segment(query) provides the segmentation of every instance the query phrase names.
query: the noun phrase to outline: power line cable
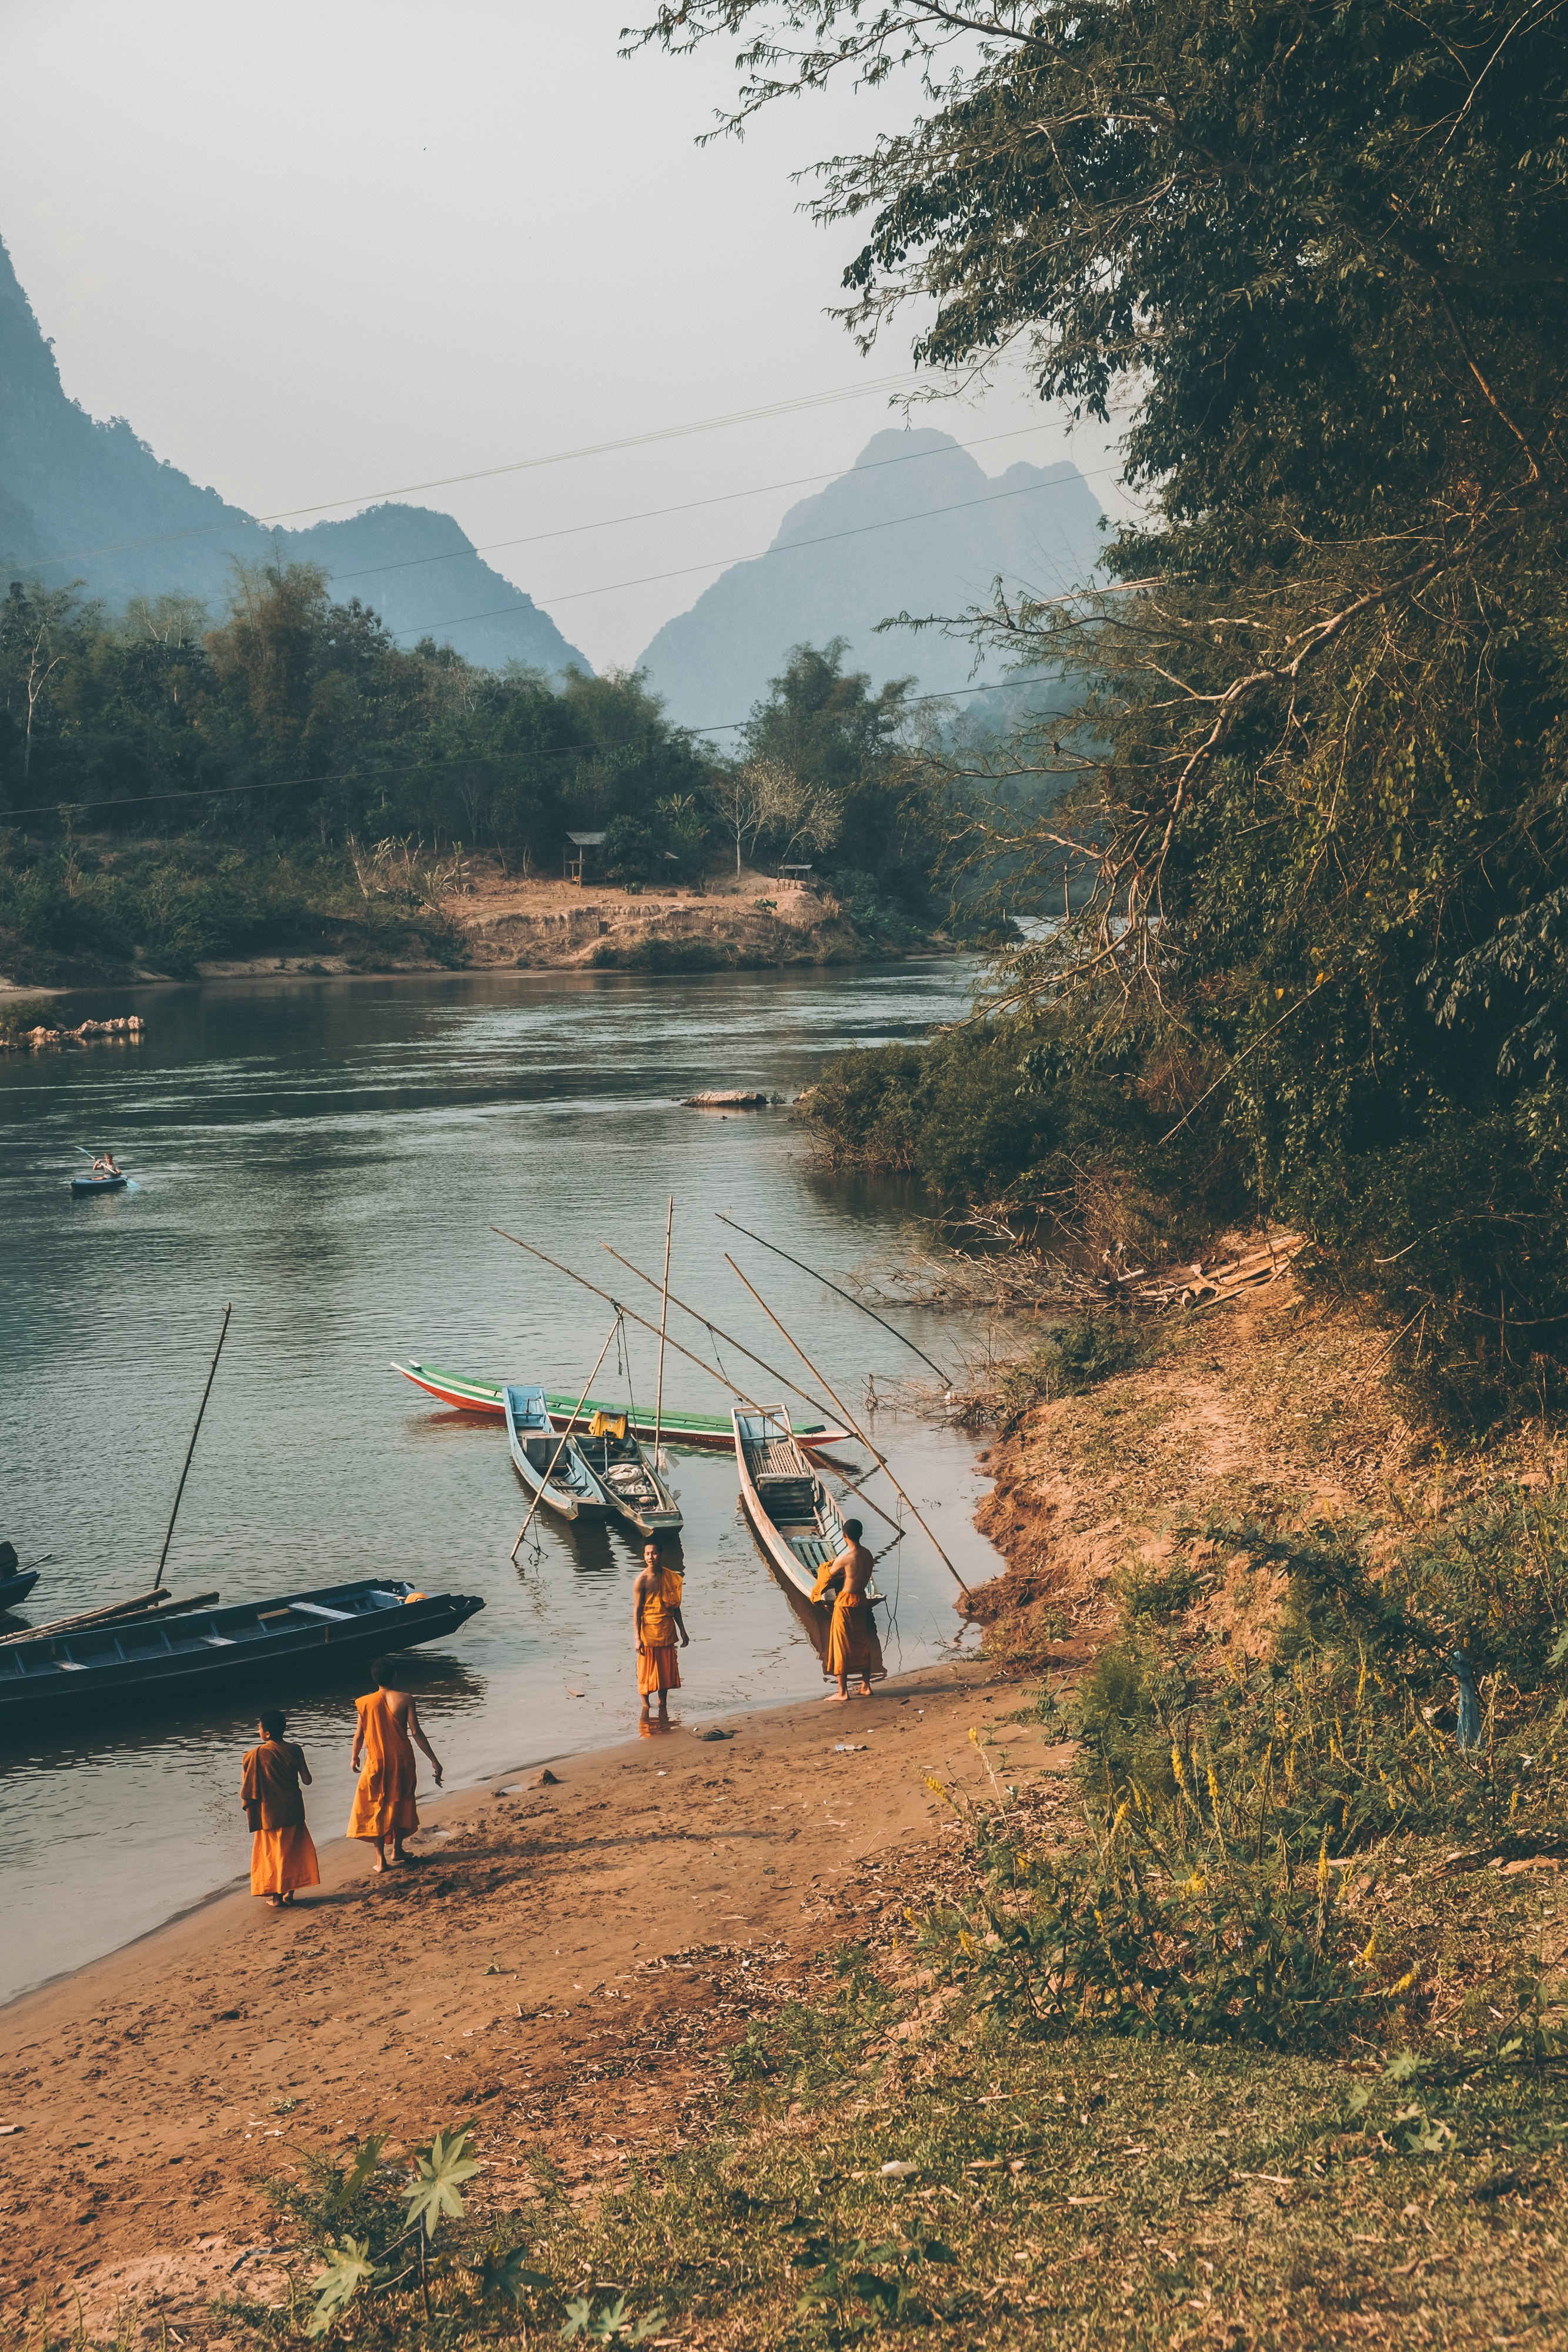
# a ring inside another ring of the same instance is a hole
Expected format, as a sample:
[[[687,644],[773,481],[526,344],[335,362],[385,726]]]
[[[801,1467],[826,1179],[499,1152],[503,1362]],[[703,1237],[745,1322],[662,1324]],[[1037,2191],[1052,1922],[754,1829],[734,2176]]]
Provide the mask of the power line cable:
[[[946,456],[953,447],[965,452],[1045,429],[1045,420],[1037,420],[1029,425],[967,442],[951,442],[944,449],[915,451],[865,466],[841,467],[801,477],[630,514],[492,542],[472,543],[439,553],[329,574],[332,585],[396,571],[519,547],[536,545],[548,541],[656,520],[820,482],[833,482],[897,465]],[[1121,469],[1108,467],[1077,478],[1086,481]]]
[[[24,815],[57,815],[61,809],[130,808],[170,801],[208,800],[263,791],[283,791],[394,777],[420,772],[437,774],[447,769],[481,764],[528,763],[594,753],[607,754],[628,747],[587,740],[575,744],[546,747],[528,752],[473,750],[444,759],[428,758],[305,775],[257,780],[240,784],[171,788],[151,793],[80,799],[65,798],[16,809],[0,809],[0,826]],[[986,683],[909,698],[902,707],[908,709],[974,695],[1007,691],[1009,687],[1050,683],[1043,673],[1040,677]],[[750,723],[750,714],[744,719],[708,723],[677,731],[693,737],[738,730]],[[1071,597],[1047,601],[1070,602]]]
[[[669,426],[604,442],[504,463],[468,472],[321,501],[243,519],[249,526],[265,528],[305,514],[322,513],[341,506],[368,507],[388,499],[634,448],[750,422],[765,420],[910,386],[916,379],[908,373],[869,382]],[[89,547],[30,560],[38,566],[52,566],[104,555],[219,535],[234,527],[226,522],[195,530]]]
[[[552,610],[561,604],[686,576],[714,569],[727,570],[732,566],[944,516],[957,511],[1067,487],[1064,482],[1027,485],[910,515],[904,515],[727,557],[711,557],[703,562],[628,580],[570,592],[549,592],[538,599],[527,594],[518,602],[444,620],[438,624],[418,625],[388,633],[393,638],[431,635],[434,626],[445,631],[519,610]]]

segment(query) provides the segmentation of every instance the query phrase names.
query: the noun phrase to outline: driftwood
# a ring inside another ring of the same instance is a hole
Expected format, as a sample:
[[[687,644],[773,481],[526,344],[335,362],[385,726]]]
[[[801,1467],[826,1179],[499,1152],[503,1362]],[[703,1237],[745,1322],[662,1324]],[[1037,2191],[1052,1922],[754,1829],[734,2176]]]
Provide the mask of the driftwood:
[[[856,1279],[856,1286],[884,1304],[1011,1313],[1075,1315],[1114,1309],[1147,1312],[1216,1305],[1275,1279],[1286,1271],[1306,1244],[1303,1235],[1275,1233],[1231,1255],[1162,1269],[1128,1265],[1107,1253],[1099,1270],[1092,1272],[1044,1253],[998,1217],[977,1221],[977,1230],[1000,1245],[992,1251],[941,1246],[920,1249],[905,1263],[880,1266]]]
[[[127,1015],[101,1021],[87,1020],[72,1028],[53,1028],[41,1024],[17,1035],[0,1038],[0,1047],[8,1046],[16,1050],[34,1050],[47,1047],[87,1043],[96,1038],[116,1037],[140,1042],[146,1030],[141,1015]]]
[[[702,1091],[682,1099],[684,1106],[708,1108],[757,1108],[768,1107],[771,1099],[766,1093],[737,1090],[723,1091]]]

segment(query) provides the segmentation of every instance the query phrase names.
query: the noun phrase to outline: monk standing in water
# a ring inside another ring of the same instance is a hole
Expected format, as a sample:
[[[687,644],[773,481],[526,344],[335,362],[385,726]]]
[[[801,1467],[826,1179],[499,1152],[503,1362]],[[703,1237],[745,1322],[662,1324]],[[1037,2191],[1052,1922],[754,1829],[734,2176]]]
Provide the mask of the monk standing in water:
[[[657,1692],[660,1717],[668,1717],[668,1690],[681,1686],[675,1635],[681,1646],[690,1645],[682,1613],[683,1579],[678,1571],[664,1567],[660,1544],[651,1538],[643,1548],[644,1566],[634,1585],[634,1626],[638,1655],[637,1685],[643,1699],[643,1717],[647,1720],[649,1698]]]
[[[390,1864],[384,1847],[389,1837],[392,1840],[392,1865],[404,1864],[403,1839],[417,1828],[415,1745],[433,1764],[436,1787],[442,1784],[443,1768],[422,1730],[412,1695],[383,1687],[355,1702],[358,1715],[350,1768],[361,1774],[347,1835],[374,1843],[378,1853],[371,1872],[383,1872]]]
[[[273,1908],[293,1904],[295,1889],[319,1884],[318,1858],[307,1824],[300,1783],[310,1785],[311,1777],[301,1748],[285,1741],[286,1717],[274,1709],[262,1715],[257,1725],[262,1742],[243,1758],[241,1798],[253,1835],[250,1878],[252,1895],[264,1896]]]
[[[827,1599],[831,1586],[839,1585],[829,1631],[825,1663],[829,1673],[836,1675],[839,1685],[836,1699],[847,1701],[849,1675],[858,1674],[862,1682],[859,1696],[872,1696],[871,1679],[885,1673],[871,1603],[866,1598],[874,1562],[861,1540],[862,1523],[853,1518],[843,1521],[847,1547],[821,1569],[810,1597],[814,1602]]]

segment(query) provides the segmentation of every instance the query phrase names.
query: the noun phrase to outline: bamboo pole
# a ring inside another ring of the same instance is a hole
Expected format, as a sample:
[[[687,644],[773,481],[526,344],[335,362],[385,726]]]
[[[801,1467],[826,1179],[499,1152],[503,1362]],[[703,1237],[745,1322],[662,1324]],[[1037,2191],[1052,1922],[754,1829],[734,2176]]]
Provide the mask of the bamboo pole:
[[[527,1251],[591,1292],[603,1299],[641,1327],[655,1333],[658,1327],[630,1309],[624,1307],[610,1294],[604,1292],[584,1277],[537,1248],[500,1228],[492,1226],[492,1231]],[[762,1413],[768,1410],[744,1391],[728,1376],[719,1371],[693,1351],[671,1339],[668,1345],[703,1370],[706,1376],[716,1381],[755,1412]],[[861,1496],[883,1522],[891,1527],[897,1525],[854,1481],[846,1477],[842,1472],[838,1475],[844,1479],[845,1485]],[[822,1408],[815,1398],[810,1397],[795,1383],[785,1380],[783,1384],[810,1403],[814,1411],[822,1412]],[[676,1298],[673,1303],[699,1321],[705,1320],[694,1310]],[[638,1278],[652,1284],[652,1277],[643,1275],[623,1259],[619,1261],[628,1265],[628,1269],[638,1275]],[[750,1356],[752,1352],[740,1347],[737,1342],[728,1342],[737,1347],[737,1352]],[[875,1448],[870,1448],[874,1458],[880,1459],[875,1454]],[[781,1375],[775,1374],[774,1377],[782,1379]],[[764,1364],[761,1369],[770,1369]],[[761,1361],[754,1357],[751,1360]]]
[[[916,1356],[943,1381],[945,1388],[951,1388],[951,1380],[942,1368],[904,1334],[852,1295],[778,1245],[739,1225],[736,1221],[721,1213],[716,1213],[720,1222],[803,1271],[876,1323]]]
[[[150,1622],[162,1623],[171,1618],[217,1602],[221,1593],[214,1591],[179,1601],[166,1601],[163,1593],[150,1593],[131,1601],[86,1612],[33,1626],[0,1637],[0,1647],[14,1646],[36,1640],[92,1631],[132,1630]]]
[[[591,1372],[576,1408],[569,1421],[548,1466],[511,1554],[514,1561],[543,1498],[544,1489],[570,1438],[574,1427],[620,1324],[620,1309]]]
[[[179,1508],[205,1410],[232,1314],[232,1302],[225,1305],[222,1326],[186,1454],[165,1536],[154,1581],[154,1591],[161,1587]]]
[[[855,1435],[873,1452],[868,1440],[820,1372],[728,1255],[725,1259],[746,1288],[836,1405]],[[961,1576],[883,1458],[878,1457],[883,1470],[967,1601],[971,1597]]]
[[[669,1197],[663,1276],[663,1286],[656,1387],[653,1470],[658,1473],[662,1423],[662,1400],[669,1297],[669,1273],[673,1231],[674,1195]]]
[[[826,1418],[827,1411],[820,1400],[802,1389],[787,1375],[770,1366],[731,1335],[725,1333],[695,1308],[675,1298],[671,1301],[681,1310],[704,1326],[714,1337],[769,1372],[770,1378],[775,1379]],[[886,1525],[896,1528],[898,1523],[867,1495],[863,1487],[840,1467],[836,1474],[849,1489],[857,1495]],[[629,1271],[652,1287],[658,1287],[653,1277],[644,1274],[609,1244],[601,1242],[601,1246]],[[862,1436],[862,1440],[879,1466],[885,1469],[885,1461],[876,1447]]]

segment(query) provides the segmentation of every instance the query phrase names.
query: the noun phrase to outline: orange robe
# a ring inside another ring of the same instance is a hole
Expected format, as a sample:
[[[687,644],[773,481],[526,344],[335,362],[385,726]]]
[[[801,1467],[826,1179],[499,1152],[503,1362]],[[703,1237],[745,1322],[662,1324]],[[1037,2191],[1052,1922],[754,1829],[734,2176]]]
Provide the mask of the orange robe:
[[[644,1602],[642,1622],[642,1647],[638,1658],[637,1686],[640,1695],[646,1696],[681,1687],[675,1625],[671,1612],[681,1606],[685,1580],[678,1571],[661,1568],[656,1585]]]
[[[364,1759],[347,1832],[350,1838],[375,1840],[417,1830],[415,1752],[406,1729],[392,1715],[384,1694],[381,1690],[356,1701]]]
[[[252,1895],[279,1895],[319,1884],[318,1858],[306,1822],[298,1775],[304,1762],[302,1750],[295,1745],[267,1740],[243,1759],[241,1795],[253,1832],[250,1876]]]
[[[841,1587],[834,1597],[823,1660],[825,1672],[831,1676],[859,1677],[865,1681],[885,1678],[885,1669],[871,1603],[862,1595],[852,1595]],[[811,1597],[814,1602],[829,1598],[834,1563],[830,1562],[818,1573]]]

